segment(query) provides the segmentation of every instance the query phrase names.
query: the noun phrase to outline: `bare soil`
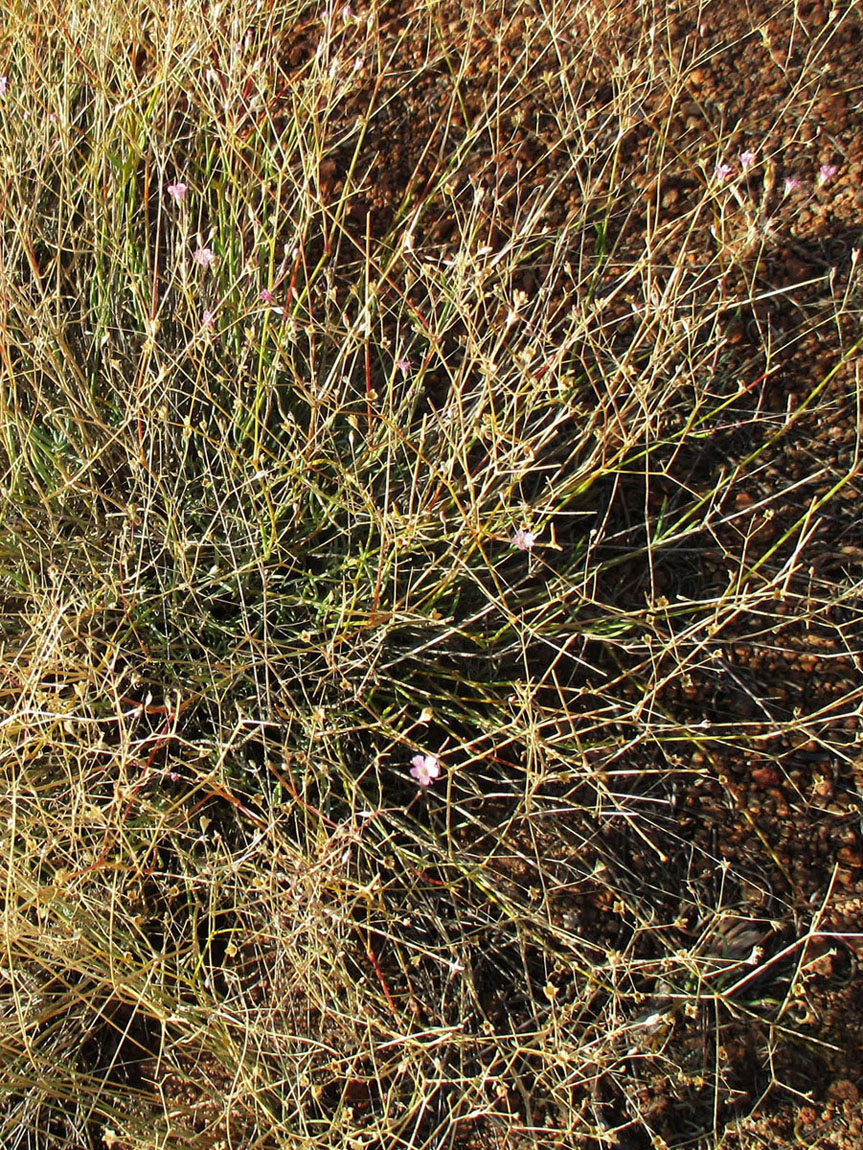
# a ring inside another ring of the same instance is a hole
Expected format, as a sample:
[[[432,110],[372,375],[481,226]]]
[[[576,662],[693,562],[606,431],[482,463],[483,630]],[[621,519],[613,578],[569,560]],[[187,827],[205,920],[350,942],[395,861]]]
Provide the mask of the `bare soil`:
[[[844,590],[858,585],[863,549],[859,480],[855,475],[813,519],[805,542],[807,562],[757,614],[741,614],[690,672],[671,675],[653,694],[654,714],[703,727],[704,739],[669,756],[659,745],[653,763],[622,753],[616,765],[635,774],[613,785],[642,791],[647,815],[640,829],[571,821],[566,825],[509,823],[498,881],[541,890],[556,873],[557,889],[546,894],[552,916],[580,937],[643,962],[643,1015],[621,1027],[617,1068],[596,1067],[593,1090],[574,1090],[569,1104],[603,1116],[610,1146],[659,1145],[790,1145],[856,1148],[861,1136],[863,985],[858,975],[863,878],[862,796],[859,751],[860,597]],[[860,82],[861,14],[806,0],[797,4],[585,5],[581,44],[570,26],[556,42],[540,38],[520,5],[485,5],[482,15],[459,4],[439,4],[430,20],[453,65],[422,70],[408,86],[402,78],[429,49],[421,31],[401,40],[406,4],[388,4],[380,28],[380,57],[394,64],[370,71],[357,103],[374,99],[382,108],[356,163],[368,173],[367,193],[352,202],[347,219],[356,236],[390,234],[432,185],[442,155],[452,153],[505,78],[506,100],[493,137],[465,155],[461,179],[421,219],[415,247],[446,251],[458,205],[484,188],[482,234],[491,247],[500,243],[519,193],[556,180],[558,129],[544,111],[543,85],[564,55],[583,53],[583,116],[595,118],[598,149],[617,132],[625,132],[625,166],[613,177],[630,188],[629,200],[615,216],[609,283],[643,254],[645,229],[686,217],[704,195],[704,173],[691,160],[706,141],[717,141],[717,161],[751,150],[761,159],[748,192],[763,201],[769,225],[755,240],[729,232],[728,294],[747,293],[761,302],[719,317],[735,367],[747,384],[763,375],[768,343],[783,342],[784,352],[729,413],[727,430],[669,462],[666,488],[650,498],[672,498],[681,487],[707,489],[751,452],[769,419],[796,407],[859,333],[848,316],[833,321],[863,239],[863,100]],[[727,584],[728,560],[746,546],[753,562],[768,553],[808,502],[817,500],[851,466],[858,435],[859,353],[832,376],[814,415],[804,414],[767,452],[748,489],[735,488],[737,517],[656,567],[620,573],[611,594],[633,603],[646,594],[700,598]],[[695,1014],[677,1008],[681,972],[661,974],[662,959],[694,947],[731,991],[727,1007]],[[631,123],[614,118],[614,76],[653,26],[656,74],[644,77]],[[583,191],[571,178],[558,184],[547,208],[548,228],[564,228]],[[565,968],[549,975],[560,1016],[581,975]],[[714,258],[717,240],[706,226],[688,237],[692,257]],[[555,1106],[536,1091],[534,1129],[554,1130]],[[649,678],[645,668],[619,667],[634,705]],[[336,198],[346,157],[334,156],[321,179]],[[667,162],[661,171],[644,163],[660,133]],[[485,812],[491,842],[508,812]],[[648,1122],[625,1129],[635,1100]],[[542,268],[521,285],[529,293],[541,288]],[[836,165],[836,175],[819,187],[821,165]],[[634,483],[630,496],[635,516],[644,492]],[[580,236],[581,258],[589,260],[592,237]],[[472,840],[464,846],[480,854],[489,844]],[[669,668],[652,668],[654,685]]]
[[[713,140],[718,164],[751,150],[759,158],[746,194],[764,204],[764,229],[753,238],[731,211],[725,231],[727,296],[757,301],[720,314],[727,371],[744,382],[724,429],[668,456],[664,481],[647,491],[637,478],[615,498],[621,532],[650,505],[712,487],[750,454],[819,381],[829,376],[818,402],[768,447],[714,530],[649,564],[618,568],[599,594],[622,605],[720,594],[740,553],[777,579],[775,593],[701,645],[696,659],[680,614],[650,619],[659,646],[677,629],[685,670],[655,665],[621,647],[618,664],[586,642],[583,654],[619,678],[618,754],[602,756],[608,791],[643,802],[644,818],[529,819],[489,800],[481,816],[487,837],[465,829],[463,849],[486,859],[499,891],[531,889],[547,903],[549,918],[604,954],[618,952],[628,992],[641,1003],[593,1068],[579,1066],[567,1098],[549,1096],[524,1066],[514,1077],[511,1130],[480,1127],[465,1133],[464,1146],[551,1146],[565,1106],[608,1131],[601,1144],[628,1150],[650,1146],[723,1145],[730,1150],[797,1143],[848,1150],[861,1144],[863,834],[859,717],[863,532],[856,460],[860,353],[829,375],[855,337],[853,273],[863,238],[863,90],[861,79],[862,10],[824,3],[588,4],[557,40],[543,34],[518,3],[429,4],[427,21],[409,20],[410,0],[382,5],[359,90],[339,112],[347,127],[370,101],[379,109],[359,150],[335,149],[317,173],[322,199],[337,204],[349,169],[365,173],[360,194],[350,196],[341,240],[346,277],[370,236],[384,241],[403,232],[417,203],[427,204],[415,230],[414,251],[446,258],[457,216],[477,203],[478,237],[493,249],[502,243],[524,188],[549,187],[548,229],[563,229],[584,194],[575,174],[558,181],[560,133],[542,98],[562,59],[579,52],[583,61],[580,106],[596,126],[597,152],[623,132],[623,165],[607,177],[629,190],[613,216],[605,287],[611,292],[628,266],[643,257],[645,230],[661,226],[669,237],[704,197],[705,172],[695,158]],[[567,1009],[591,974],[562,964],[543,973],[548,1014],[562,1030],[591,1026],[591,1019]],[[704,732],[697,741],[626,752],[647,695],[653,721]],[[621,121],[614,89],[637,45],[654,37],[654,71],[641,77],[630,120]],[[473,120],[497,100],[502,108],[484,142],[465,152],[457,181],[431,194],[443,159],[459,149]],[[517,1029],[525,1017],[491,962],[487,972],[487,1014],[495,1024],[508,1015]],[[783,535],[810,502],[815,509],[805,532],[805,562],[780,579]],[[281,50],[288,70],[300,77],[316,49],[317,25],[295,29]],[[697,309],[698,259],[713,266],[719,241],[707,222],[687,235]],[[725,988],[726,999],[691,1010],[700,978]],[[358,2],[341,35],[363,40],[368,7]],[[572,237],[582,264],[590,262],[596,235]],[[561,739],[582,737],[577,699]],[[540,266],[518,286],[528,294],[542,289]],[[602,701],[585,682],[580,695],[585,712]],[[628,300],[615,296],[624,341]],[[685,954],[698,955],[698,972],[687,982]],[[596,794],[586,753],[585,796]],[[818,185],[823,164],[837,171]],[[818,501],[849,473],[830,500]]]

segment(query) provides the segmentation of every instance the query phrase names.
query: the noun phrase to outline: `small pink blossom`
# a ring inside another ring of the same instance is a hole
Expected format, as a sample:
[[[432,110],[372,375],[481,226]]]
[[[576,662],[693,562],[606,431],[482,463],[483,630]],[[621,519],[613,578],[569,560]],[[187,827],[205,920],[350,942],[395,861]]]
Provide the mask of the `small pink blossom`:
[[[182,203],[186,198],[188,187],[184,182],[178,182],[167,186],[167,193],[176,203]]]
[[[801,179],[795,176],[790,176],[785,179],[784,184],[784,193],[785,197],[801,187],[802,183]]]
[[[726,183],[732,176],[734,170],[732,165],[726,162],[722,162],[715,167],[714,172],[714,177],[717,183],[722,184]]]
[[[412,364],[409,358],[403,357],[397,361],[396,365],[403,378],[406,378],[410,371]]]
[[[4,74],[0,76],[0,98],[5,97],[8,91],[8,76]]]
[[[259,294],[260,301],[271,305],[275,299],[273,292],[268,289],[262,289]]]
[[[215,254],[211,248],[207,247],[200,247],[194,252],[193,257],[196,263],[200,266],[206,268],[211,266],[215,259]]]
[[[434,755],[417,754],[412,757],[410,775],[423,787],[427,787],[439,776],[441,771],[440,760]]]
[[[746,150],[738,154],[738,159],[740,163],[742,171],[745,173],[756,163],[756,153],[751,150]]]
[[[536,534],[523,528],[519,528],[512,537],[511,542],[513,546],[523,551],[531,551],[535,545],[536,541]]]
[[[825,163],[820,166],[817,181],[819,187],[823,187],[832,182],[838,173],[839,169],[839,165]]]
[[[212,330],[215,325],[215,314],[212,310],[206,309],[202,312],[201,320],[203,329]]]

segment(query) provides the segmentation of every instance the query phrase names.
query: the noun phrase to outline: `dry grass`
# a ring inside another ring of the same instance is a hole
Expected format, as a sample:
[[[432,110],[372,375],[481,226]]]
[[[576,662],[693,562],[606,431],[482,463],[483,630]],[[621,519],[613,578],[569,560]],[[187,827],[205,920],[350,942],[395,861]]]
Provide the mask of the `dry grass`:
[[[677,1011],[716,1031],[724,1012],[765,1025],[767,1049],[795,1039],[786,1017],[798,973],[789,974],[778,999],[747,993],[767,922],[740,922],[722,900],[700,906],[687,888],[677,891],[689,938],[661,920],[616,845],[622,832],[660,863],[676,841],[672,795],[710,774],[720,749],[760,749],[766,724],[714,722],[668,701],[668,684],[696,684],[715,673],[727,634],[761,635],[792,617],[813,627],[839,605],[859,612],[859,584],[806,580],[809,539],[858,472],[857,440],[791,514],[797,484],[761,483],[772,450],[846,386],[853,408],[859,280],[785,337],[766,330],[748,359],[727,338],[730,319],[759,313],[755,268],[771,244],[765,192],[736,175],[730,192],[713,177],[723,139],[677,156],[663,121],[651,122],[651,145],[633,155],[631,130],[691,66],[599,8],[551,5],[527,21],[517,50],[488,75],[481,114],[465,109],[482,7],[468,9],[469,33],[451,31],[443,6],[429,1],[387,23],[387,4],[351,17],[294,4],[36,1],[9,4],[2,54],[9,87],[0,104],[4,238],[0,255],[0,584],[3,596],[0,1031],[2,1144],[11,1147],[325,1147],[329,1150],[598,1145],[640,1145],[656,1131],[631,1059],[663,1062],[663,1034]],[[428,73],[448,83],[451,139],[430,121],[429,149],[381,228],[352,207],[370,187],[368,140],[386,148],[389,103]],[[808,331],[838,331],[834,357],[783,412],[763,402],[762,388]],[[518,162],[505,194],[489,177],[527,98],[543,105],[548,156]],[[631,183],[683,165],[702,190],[691,207],[669,218],[655,198],[636,210]],[[666,1066],[669,1082],[706,1081],[704,1137],[720,1139],[725,1068]],[[584,101],[584,86],[624,40],[629,46],[600,103]],[[824,744],[823,715],[777,718],[764,701],[768,724]],[[440,756],[442,776],[422,792],[407,774],[414,753]],[[588,888],[625,929],[585,926],[579,900]],[[786,943],[796,959],[822,924],[816,910]],[[851,684],[829,717],[857,715],[859,690]],[[764,544],[754,526],[775,513],[782,525]],[[717,460],[732,432],[749,445]],[[536,534],[531,550],[512,545],[519,528]],[[311,47],[292,65],[300,27]],[[793,201],[772,198],[777,220]],[[445,243],[432,224],[450,216]]]

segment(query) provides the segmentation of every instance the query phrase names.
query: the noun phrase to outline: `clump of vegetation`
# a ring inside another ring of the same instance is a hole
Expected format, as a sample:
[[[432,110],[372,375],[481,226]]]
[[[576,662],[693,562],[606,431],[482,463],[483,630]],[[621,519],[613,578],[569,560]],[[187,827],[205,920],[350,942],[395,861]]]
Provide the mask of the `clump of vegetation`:
[[[507,2],[307,6],[302,0],[210,4],[13,2],[0,43],[3,244],[0,253],[0,504],[2,868],[0,1129],[8,1147],[482,1148],[716,1145],[808,1090],[813,1066],[849,1078],[844,1035],[820,1030],[811,1001],[830,994],[852,957],[844,909],[859,878],[847,817],[859,705],[855,501],[858,491],[859,246],[844,228],[840,157],[796,157],[785,127],[809,97],[821,54],[860,22],[850,7],[783,73],[791,96],[754,145],[739,122],[694,133],[684,92],[726,42],[693,59],[678,49],[679,17]],[[837,821],[812,847],[825,808]]]

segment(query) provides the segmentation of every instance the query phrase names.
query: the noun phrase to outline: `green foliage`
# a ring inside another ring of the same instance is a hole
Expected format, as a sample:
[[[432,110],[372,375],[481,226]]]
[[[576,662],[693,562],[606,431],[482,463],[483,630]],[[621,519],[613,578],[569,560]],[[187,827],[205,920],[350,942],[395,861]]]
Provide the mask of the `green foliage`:
[[[686,160],[704,184],[684,230],[649,213],[637,253],[626,238],[635,173],[667,164],[663,124],[643,157],[626,145],[639,68],[654,60],[645,37],[596,110],[580,94],[612,32],[577,9],[531,15],[522,47],[475,114],[471,46],[484,9],[469,6],[467,41],[436,3],[387,20],[386,4],[349,16],[296,4],[36,3],[11,5],[3,37],[10,84],[0,107],[4,234],[0,275],[0,495],[2,868],[0,1125],[5,1146],[497,1147],[516,1131],[536,1146],[611,1145],[611,1125],[653,1129],[621,1078],[629,1050],[658,1058],[668,1026],[698,1017],[717,1040],[741,1015],[778,1027],[793,976],[744,979],[746,955],[723,932],[727,904],[679,892],[674,926],[659,922],[671,904],[651,878],[632,886],[627,842],[660,861],[684,845],[664,809],[696,750],[706,776],[718,747],[744,747],[749,736],[732,720],[705,733],[702,715],[666,685],[711,671],[726,638],[774,625],[777,600],[818,618],[846,594],[826,587],[817,606],[795,597],[814,520],[851,481],[847,467],[764,544],[733,542],[742,503],[771,449],[825,402],[859,346],[845,341],[793,411],[767,411],[757,396],[794,340],[744,356],[729,349],[723,321],[754,298],[752,256],[716,205],[709,145]],[[387,207],[360,212],[382,173],[374,158],[413,84],[431,74],[447,85],[452,141],[417,119],[428,136]],[[553,164],[520,159],[505,195],[492,176],[488,140],[521,124],[520,103],[540,85]],[[439,755],[443,775],[424,791],[407,774],[413,753]],[[589,888],[619,926],[584,929],[578,899]],[[729,1072],[717,1061],[705,1070],[719,1096]],[[400,46],[421,39],[427,56],[405,63]],[[565,59],[555,53],[562,35],[585,46]],[[738,427],[749,435],[746,451],[728,448]],[[536,536],[526,550],[512,542],[519,528]]]

